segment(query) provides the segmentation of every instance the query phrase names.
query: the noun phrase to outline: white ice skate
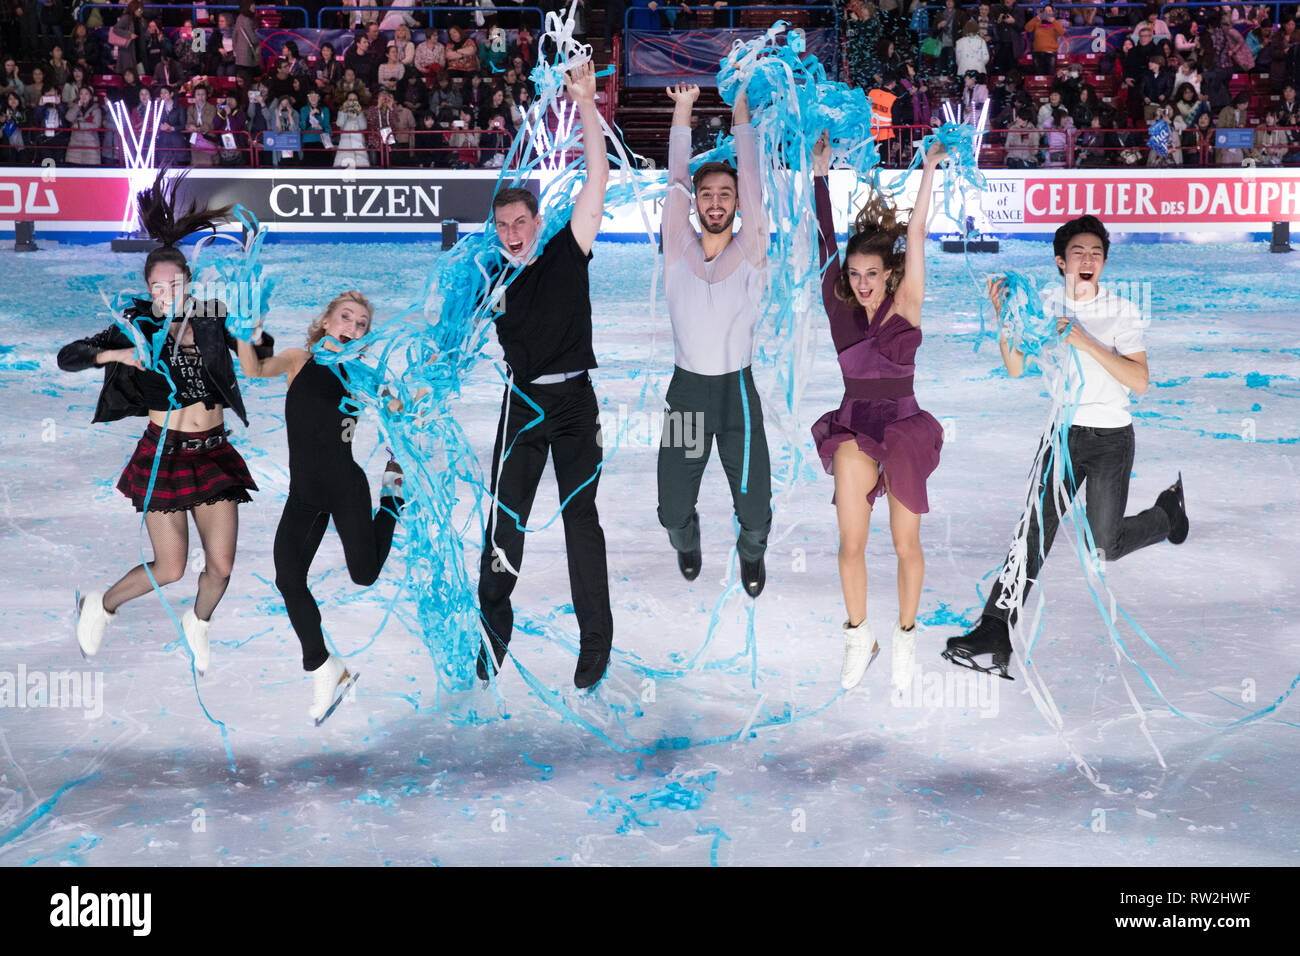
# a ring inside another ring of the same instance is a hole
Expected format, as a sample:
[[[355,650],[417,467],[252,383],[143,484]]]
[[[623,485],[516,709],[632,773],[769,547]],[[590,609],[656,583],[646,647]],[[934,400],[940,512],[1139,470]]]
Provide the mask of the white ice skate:
[[[914,624],[913,629],[905,632],[901,626],[901,621],[896,621],[891,642],[892,650],[892,668],[891,683],[895,691],[902,691],[911,685],[915,666],[915,638],[919,625]]]
[[[359,673],[351,674],[340,660],[332,655],[321,666],[312,672],[313,680],[313,699],[308,715],[314,719],[316,726],[320,726],[337,708],[347,693],[359,678]]]
[[[211,622],[199,620],[191,609],[185,613],[182,619],[182,625],[186,641],[194,657],[194,666],[199,677],[203,676],[210,663],[210,645],[208,633]]]
[[[105,610],[103,606],[103,592],[94,591],[88,593],[78,601],[78,611],[76,625],[76,636],[82,655],[87,659],[94,656],[99,651],[106,626],[116,615]]]
[[[879,653],[879,646],[873,639],[866,620],[852,628],[847,620],[843,625],[845,637],[845,655],[841,678],[841,684],[844,689],[851,689],[859,683],[868,668]]]

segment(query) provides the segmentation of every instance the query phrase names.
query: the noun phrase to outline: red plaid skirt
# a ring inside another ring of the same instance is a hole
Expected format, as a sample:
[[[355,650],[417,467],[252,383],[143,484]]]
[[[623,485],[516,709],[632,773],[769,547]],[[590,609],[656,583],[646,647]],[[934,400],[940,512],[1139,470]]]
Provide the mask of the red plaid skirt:
[[[176,444],[175,450],[162,453],[148,506],[150,512],[187,511],[199,505],[226,500],[246,503],[252,501],[248,492],[258,490],[243,459],[224,437],[224,425],[206,431],[193,433],[168,430],[164,445]],[[143,511],[161,429],[151,421],[117,482],[117,489],[131,499],[137,511]],[[212,448],[184,449],[179,443],[200,444],[220,439]]]

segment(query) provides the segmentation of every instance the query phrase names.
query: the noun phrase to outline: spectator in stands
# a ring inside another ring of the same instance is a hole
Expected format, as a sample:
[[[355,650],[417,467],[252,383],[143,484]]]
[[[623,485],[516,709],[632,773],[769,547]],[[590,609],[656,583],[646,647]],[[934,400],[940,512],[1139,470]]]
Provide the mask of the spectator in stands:
[[[1219,113],[1216,125],[1218,129],[1244,129],[1251,126],[1248,111],[1250,93],[1241,90],[1233,99],[1231,104],[1225,107]],[[1240,166],[1245,155],[1242,149],[1232,148],[1230,149],[1216,149],[1216,164],[1222,166]]]
[[[526,84],[520,84],[514,95],[511,107],[510,120],[511,124],[516,130],[523,126],[527,120],[527,114],[531,104],[531,96],[530,87]]]
[[[377,69],[369,53],[369,39],[363,35],[357,35],[343,56],[344,69],[351,69],[358,80],[370,88],[377,86]],[[376,75],[370,75],[373,66]]]
[[[103,113],[90,88],[82,87],[78,101],[67,111],[66,120],[72,131],[65,157],[65,164],[73,166],[101,166],[101,143],[99,131],[103,126],[104,118]]]
[[[63,43],[62,23],[64,12],[62,0],[23,0],[24,8],[30,4],[36,4],[38,8],[39,32],[42,49],[48,51],[51,45]]]
[[[387,46],[385,63],[379,67],[377,73],[378,85],[381,90],[388,90],[396,96],[399,84],[404,78],[406,69],[405,65],[400,62],[396,45],[391,43]]]
[[[199,45],[207,48],[203,51],[195,50],[192,40],[182,40],[181,64],[190,76],[211,76],[228,77],[238,75],[235,52],[235,33],[231,16],[224,11],[217,16],[217,28]]]
[[[85,23],[79,23],[74,27],[69,49],[70,61],[75,65],[79,65],[85,70],[87,75],[98,74],[103,69],[101,49],[98,38],[90,32]]]
[[[1297,97],[1295,84],[1288,82],[1283,88],[1280,101],[1277,106],[1279,117],[1279,125],[1291,127],[1300,127],[1300,101]],[[1295,130],[1292,136],[1292,142],[1300,142],[1300,130]]]
[[[219,166],[228,167],[246,166],[250,164],[246,135],[247,131],[247,113],[239,107],[238,97],[233,90],[227,90],[216,107],[213,126],[213,137],[219,146],[218,155]]]
[[[283,46],[281,59],[288,67],[290,77],[295,77],[305,80],[309,79],[307,62],[301,57],[298,45],[295,41],[289,40]]]
[[[35,149],[34,161],[39,165],[46,159],[52,159],[57,165],[64,162],[63,152],[68,142],[67,122],[58,89],[53,83],[47,82],[32,111],[28,112],[31,126],[40,128],[40,132],[34,135],[32,144]]]
[[[984,75],[974,70],[970,70],[964,74],[963,87],[961,93],[961,121],[976,126],[989,98],[989,94]]]
[[[290,134],[299,132],[298,110],[290,97],[284,96],[274,100],[270,115],[270,130],[276,134]],[[271,149],[273,166],[300,166],[302,154],[300,150]]]
[[[1097,115],[1098,107],[1100,103],[1094,90],[1090,85],[1085,84],[1080,88],[1078,97],[1070,113],[1076,129],[1085,130],[1091,126],[1093,117]]]
[[[445,65],[445,49],[443,45],[438,39],[438,33],[434,28],[427,31],[424,41],[414,50],[413,63],[416,70],[427,79],[431,79],[443,72]]]
[[[1266,114],[1262,126],[1257,128],[1255,138],[1255,159],[1259,165],[1279,167],[1290,150],[1290,141],[1287,130],[1276,128],[1280,125],[1279,110],[1274,106]]]
[[[489,97],[489,92],[483,84],[481,75],[476,74],[470,77],[469,85],[462,87],[463,104],[474,116],[478,111]]]
[[[1055,64],[1060,41],[1065,33],[1065,25],[1055,17],[1055,9],[1048,3],[1041,9],[1040,13],[1025,24],[1025,30],[1033,36],[1032,52],[1035,74],[1050,76],[1055,73]]]
[[[1164,37],[1172,40],[1172,32],[1166,21],[1161,18],[1159,5],[1149,5],[1138,28],[1133,31],[1132,35],[1136,42],[1141,42],[1139,34],[1142,29],[1148,30],[1153,38]]]
[[[187,74],[182,70],[179,63],[176,59],[172,50],[166,50],[152,72],[151,76],[153,83],[168,86],[178,86],[184,83],[188,78]]]
[[[1008,168],[1037,168],[1041,163],[1039,152],[1040,135],[1034,125],[1032,112],[1026,108],[1016,114],[1006,134],[1006,152],[1005,163]]]
[[[479,164],[479,133],[472,130],[472,114],[467,110],[462,108],[457,119],[452,121],[453,132],[448,141],[449,146],[455,150],[455,164],[457,168],[477,168]]]
[[[411,165],[416,168],[436,168],[443,164],[445,137],[437,117],[432,111],[426,110],[421,113],[417,120],[416,129],[412,137],[412,146]]]
[[[239,0],[239,7],[233,31],[233,44],[236,72],[243,75],[250,83],[260,70],[261,65],[260,50],[260,41],[257,35],[253,0]]]
[[[1174,78],[1161,56],[1152,56],[1148,62],[1148,70],[1143,76],[1139,86],[1144,108],[1144,120],[1149,123],[1154,119],[1157,112],[1164,106],[1170,103],[1174,88]]]
[[[958,75],[966,76],[971,72],[984,73],[990,59],[988,46],[979,32],[979,26],[976,20],[972,19],[964,24],[962,37],[956,41],[955,48],[956,71]]]
[[[333,44],[326,42],[320,47],[320,58],[316,64],[314,80],[317,91],[321,93],[323,97],[331,96],[335,86],[342,82],[344,73],[343,65],[337,57]]]
[[[410,133],[415,127],[414,116],[403,106],[397,105],[394,93],[382,88],[377,94],[375,104],[366,111],[367,145],[371,153],[372,165],[385,165],[383,161],[384,149],[389,150],[389,161],[387,165],[404,166],[410,162]]]
[[[25,137],[23,128],[27,122],[26,115],[21,96],[11,88],[4,96],[0,110],[0,130],[5,146],[0,152],[0,158],[4,165],[27,165],[29,161],[28,153],[25,148]]]
[[[23,94],[27,84],[21,79],[17,63],[13,57],[4,59],[3,76],[0,76],[0,97],[7,97],[8,92],[15,92],[20,98],[20,106]]]
[[[1062,104],[1068,111],[1072,111],[1078,101],[1081,89],[1085,86],[1081,65],[1074,63],[1069,63],[1062,67],[1053,82],[1052,89],[1056,90],[1061,94]]]
[[[1181,136],[1184,167],[1199,167],[1210,164],[1210,153],[1213,146],[1214,133],[1211,114],[1208,110],[1198,115],[1193,126],[1186,130]]]
[[[130,0],[115,24],[110,30],[108,36],[110,44],[115,51],[114,64],[114,71],[120,75],[127,69],[134,70],[138,68],[142,53],[144,27],[142,15],[142,0]]]
[[[216,165],[216,146],[211,134],[215,117],[215,108],[208,100],[208,87],[204,84],[198,84],[193,88],[191,101],[186,111],[186,132],[189,136],[190,148],[190,164],[195,167],[210,167]]]
[[[185,124],[185,114],[183,108],[177,104],[173,86],[156,86],[158,97],[161,107],[157,137],[155,143],[155,154],[158,165],[183,166],[188,164],[188,152],[186,140],[183,132]]]
[[[347,90],[337,101],[342,103],[337,118],[337,125],[339,132],[337,139],[338,144],[333,165],[337,167],[349,167],[360,168],[369,166],[364,133],[367,127],[367,123],[360,98],[355,90]]]
[[[403,23],[396,28],[392,45],[396,47],[398,54],[398,60],[405,66],[410,67],[414,66],[414,59],[417,46],[413,40],[410,27]]]
[[[70,73],[71,64],[64,58],[62,46],[57,45],[52,48],[50,59],[44,66],[47,80],[59,91],[67,81]]]
[[[1106,134],[1102,130],[1103,117],[1099,114],[1094,114],[1086,127],[1079,132],[1076,139],[1075,165],[1081,167],[1096,167],[1109,165],[1110,159],[1105,147]]]
[[[258,165],[267,165],[267,152],[263,147],[263,134],[268,130],[273,129],[273,118],[271,106],[275,103],[265,82],[258,81],[250,89],[247,96],[246,123],[251,146],[258,151]]]
[[[1044,128],[1050,125],[1050,120],[1057,110],[1063,108],[1062,96],[1058,90],[1053,90],[1049,93],[1047,102],[1040,107],[1037,114],[1037,118],[1039,127]]]
[[[992,102],[990,108],[991,120],[990,127],[1006,129],[1012,126],[1018,114],[1024,110],[1029,110],[1033,114],[1033,100],[1022,86],[1023,80],[1019,72],[1012,70],[991,93]],[[1030,125],[1035,125],[1031,119]]]
[[[955,49],[957,40],[962,34],[966,17],[957,5],[955,0],[945,0],[944,7],[936,16],[931,35],[936,37],[940,44],[938,71],[945,76],[953,76],[956,71]]]
[[[73,66],[71,75],[62,88],[61,100],[66,110],[77,103],[80,97],[80,89],[87,87],[85,70],[79,66]]]
[[[1064,107],[1058,107],[1042,124],[1044,133],[1043,140],[1045,154],[1043,164],[1044,168],[1060,168],[1066,166],[1068,139],[1073,129],[1073,123]]]
[[[995,73],[1004,74],[1011,72],[1015,67],[1017,61],[1023,53],[1023,32],[1017,24],[1014,8],[1010,10],[1005,6],[1000,7],[996,16],[992,48],[992,68]]]
[[[454,76],[464,77],[477,74],[479,70],[478,46],[473,39],[465,35],[461,28],[453,25],[448,31],[448,38],[445,50],[446,70]]]
[[[520,66],[521,75],[530,71],[535,64],[536,49],[534,40],[531,32],[526,26],[521,26],[517,32],[516,40],[511,45],[508,52],[511,64]],[[516,59],[522,61],[521,65],[515,63]]]
[[[489,129],[491,119],[495,116],[499,116],[506,121],[506,125],[510,132],[514,133],[514,126],[510,122],[510,112],[504,88],[496,87],[491,90],[490,97],[480,107],[475,120],[477,128],[484,130]]]
[[[25,83],[21,95],[25,111],[30,115],[34,113],[45,88],[46,82],[44,71],[41,67],[37,66],[31,70],[31,79]]]
[[[1128,51],[1123,55],[1123,73],[1127,85],[1131,87],[1139,85],[1152,57],[1157,56],[1159,52],[1154,42],[1152,29],[1144,24],[1138,29],[1136,41],[1130,44],[1126,39],[1124,49]]]
[[[377,25],[378,30],[386,32],[394,31],[403,26],[408,27],[417,25],[418,21],[407,11],[416,5],[415,0],[392,0],[389,11]],[[382,5],[382,3],[376,2],[371,5]]]
[[[1180,61],[1177,66],[1173,81],[1173,86],[1176,98],[1181,87],[1185,84],[1190,84],[1199,96],[1200,92],[1201,78],[1200,74],[1193,65],[1184,61]]]
[[[288,63],[282,58],[278,58],[274,63],[273,72],[270,76],[264,80],[269,90],[272,103],[293,94],[293,79],[290,75]]]
[[[143,39],[143,55],[140,65],[141,75],[151,76],[165,53],[170,55],[173,50],[171,41],[163,32],[157,20],[152,18],[146,21],[145,32]]]
[[[1209,111],[1209,103],[1201,97],[1195,86],[1190,82],[1184,82],[1177,87],[1173,98],[1174,120],[1176,124],[1180,122],[1184,128],[1195,126],[1197,117],[1200,113]]]
[[[329,165],[330,157],[328,143],[333,143],[330,136],[331,118],[329,107],[323,103],[320,90],[312,89],[307,92],[306,103],[299,109],[299,127],[301,131],[304,164],[311,167],[323,167]]]
[[[128,69],[123,72],[121,85],[112,92],[113,98],[124,103],[128,111],[132,111],[139,105],[140,93],[143,88],[134,69]]]
[[[357,76],[355,70],[350,67],[345,67],[342,80],[334,90],[334,101],[336,105],[345,103],[349,95],[355,93],[361,106],[368,106],[371,101],[371,94],[367,86]],[[340,105],[339,110],[341,115],[342,109]]]
[[[606,50],[612,54],[614,36],[623,37],[625,26],[626,13],[628,5],[627,0],[607,0],[604,11],[603,34]]]

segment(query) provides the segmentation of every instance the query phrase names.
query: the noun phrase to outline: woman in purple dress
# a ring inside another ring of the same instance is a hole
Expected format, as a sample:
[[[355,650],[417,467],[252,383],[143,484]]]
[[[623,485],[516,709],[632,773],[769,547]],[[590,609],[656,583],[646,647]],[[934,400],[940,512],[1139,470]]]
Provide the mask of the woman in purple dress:
[[[924,241],[935,167],[946,155],[937,142],[926,155],[917,202],[907,223],[899,223],[894,209],[877,195],[858,212],[841,268],[827,182],[831,152],[824,134],[814,148],[815,197],[819,228],[823,299],[845,384],[845,396],[839,408],[823,416],[811,427],[818,452],[826,471],[833,475],[840,538],[838,564],[848,620],[844,625],[846,644],[841,686],[854,688],[880,650],[867,625],[867,574],[865,556],[873,502],[883,494],[888,494],[891,532],[898,561],[899,612],[893,635],[893,686],[899,690],[911,684],[914,656],[915,621],[924,573],[924,559],[919,536],[920,516],[928,511],[925,481],[938,464],[943,435],[937,419],[919,407],[913,393],[914,356],[921,342],[920,322],[924,290]]]

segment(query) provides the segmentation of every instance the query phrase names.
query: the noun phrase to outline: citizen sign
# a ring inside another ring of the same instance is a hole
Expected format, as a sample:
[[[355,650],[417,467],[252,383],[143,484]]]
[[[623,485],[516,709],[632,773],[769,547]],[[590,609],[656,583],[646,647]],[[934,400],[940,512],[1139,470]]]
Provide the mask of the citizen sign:
[[[244,176],[225,174],[186,177],[180,188],[185,199],[208,205],[240,204],[251,212],[260,222],[313,229],[350,226],[375,231],[435,225],[447,220],[476,224],[489,218],[496,177],[467,177],[455,175],[382,172],[348,172],[345,178],[335,173],[315,174],[306,171],[298,173]]]
[[[271,210],[277,220],[356,218],[405,219],[421,221],[441,219],[440,204],[442,185],[394,184],[339,184],[277,183],[270,191]]]

